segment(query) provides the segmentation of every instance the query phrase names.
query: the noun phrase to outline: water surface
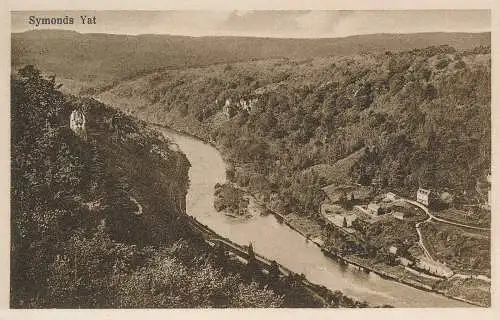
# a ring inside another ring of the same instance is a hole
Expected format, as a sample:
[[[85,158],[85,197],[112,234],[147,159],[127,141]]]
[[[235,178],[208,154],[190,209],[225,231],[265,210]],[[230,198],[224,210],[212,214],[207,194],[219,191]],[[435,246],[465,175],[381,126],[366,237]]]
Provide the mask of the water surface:
[[[372,305],[389,304],[396,307],[473,307],[468,304],[447,298],[438,294],[424,291],[393,281],[384,279],[373,273],[367,273],[352,266],[339,263],[325,256],[314,243],[306,241],[304,237],[284,224],[279,223],[273,215],[262,216],[257,214],[249,220],[232,218],[217,212],[213,206],[215,184],[225,182],[225,164],[221,155],[215,148],[197,139],[171,131],[167,129],[159,128],[162,132],[177,144],[186,155],[192,165],[189,172],[190,184],[186,201],[186,207],[187,213],[219,234],[241,245],[247,245],[251,242],[256,252],[278,262],[289,269],[297,273],[303,273],[311,282],[325,286],[332,290],[340,290],[347,295],[360,300],[365,300]]]

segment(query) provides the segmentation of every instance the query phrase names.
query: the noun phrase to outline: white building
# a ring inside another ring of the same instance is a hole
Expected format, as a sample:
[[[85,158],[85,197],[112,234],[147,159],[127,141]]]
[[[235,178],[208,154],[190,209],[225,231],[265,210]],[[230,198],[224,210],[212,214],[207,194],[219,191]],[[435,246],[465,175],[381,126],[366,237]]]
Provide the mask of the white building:
[[[427,206],[429,205],[429,196],[431,191],[426,189],[419,188],[417,192],[417,196],[416,198],[417,202],[421,203]]]

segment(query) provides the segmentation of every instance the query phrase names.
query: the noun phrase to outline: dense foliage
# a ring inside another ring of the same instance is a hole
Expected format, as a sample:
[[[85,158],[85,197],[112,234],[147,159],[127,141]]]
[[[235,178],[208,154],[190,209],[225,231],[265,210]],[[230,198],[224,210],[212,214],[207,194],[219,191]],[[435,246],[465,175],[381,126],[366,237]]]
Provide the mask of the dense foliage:
[[[43,65],[45,71],[60,71],[66,77],[96,88],[101,100],[150,122],[170,125],[217,144],[232,167],[226,172],[229,181],[246,188],[276,212],[320,221],[318,208],[325,198],[322,188],[328,185],[357,184],[371,187],[373,196],[388,191],[413,199],[419,186],[447,196],[449,209],[439,213],[443,216],[472,204],[478,209],[487,199],[491,147],[490,104],[491,61],[488,35],[401,35],[403,42],[390,35],[376,35],[342,40],[320,39],[316,41],[231,38],[203,39],[84,35],[43,33],[45,42],[36,31],[13,36],[13,65],[34,61]],[[96,143],[77,140],[61,122],[68,119],[68,111],[86,99],[67,100],[54,90],[55,80],[41,80],[35,70],[23,70],[14,83],[13,106],[26,109],[18,97],[37,97],[51,91],[50,103],[42,99],[31,103],[37,107],[13,121],[13,178],[13,199],[13,212],[27,212],[13,219],[13,262],[21,273],[13,275],[18,305],[48,305],[45,301],[65,301],[65,289],[84,299],[67,303],[85,306],[88,301],[106,301],[103,305],[139,306],[139,301],[145,305],[174,306],[177,295],[196,306],[248,306],[253,297],[239,297],[249,292],[260,297],[261,305],[318,306],[323,304],[309,294],[296,275],[280,281],[245,269],[242,282],[227,270],[243,270],[220,254],[200,261],[201,244],[189,240],[180,247],[193,249],[188,256],[174,244],[180,237],[175,212],[181,211],[185,175],[171,179],[173,163],[164,166],[166,176],[156,177],[158,162],[144,162],[140,150],[151,151],[150,139],[161,145],[152,134],[138,144],[144,128],[122,115],[126,129]],[[414,223],[421,216],[407,217],[409,221],[383,220],[370,225],[354,220],[355,235],[324,226],[325,248],[345,254],[355,253],[374,262],[388,261],[387,247],[398,243],[404,257],[418,256]],[[466,272],[469,265],[489,275],[489,236],[426,223],[422,230],[434,257],[449,262],[454,271]],[[162,280],[145,282],[159,273],[173,279],[174,269],[191,290],[193,281],[201,281],[203,290],[194,302],[186,292]],[[83,258],[87,266],[118,266],[118,277],[105,275],[98,279],[79,275],[102,274],[101,268],[77,271],[75,264]],[[87,43],[96,48],[80,56],[47,46],[50,42],[70,52],[74,43]],[[326,293],[330,305],[360,306],[336,294]],[[91,244],[97,258],[72,254]],[[214,288],[210,281],[198,280],[196,273],[211,275],[222,286]],[[482,208],[476,223],[488,225],[490,212]],[[229,205],[238,208],[242,197],[230,193]],[[111,58],[104,43],[123,49]],[[137,216],[136,200],[152,215]],[[110,291],[113,300],[93,296],[95,292]],[[158,200],[160,193],[172,195],[163,202]],[[44,275],[55,269],[56,280]],[[60,244],[53,249],[46,249],[52,241]],[[126,56],[130,50],[137,50],[133,57]],[[42,300],[52,293],[57,299]],[[73,61],[59,64],[67,56]],[[158,242],[168,249],[158,250]]]
[[[308,216],[316,214],[324,197],[320,189],[331,183],[356,183],[375,186],[378,191],[390,190],[413,198],[417,187],[431,188],[439,192],[447,191],[453,195],[458,205],[482,201],[476,190],[476,183],[487,175],[490,169],[490,56],[488,46],[466,51],[458,51],[448,45],[396,53],[368,54],[301,61],[282,59],[159,72],[123,83],[101,95],[102,99],[149,120],[168,124],[214,140],[236,166],[231,175],[237,183],[250,189],[272,204],[273,208],[284,213],[294,212]]]
[[[214,193],[215,197],[214,202],[214,206],[217,211],[225,211],[230,214],[235,214],[240,216],[244,216],[248,214],[248,208],[249,200],[244,197],[244,192],[236,187],[228,183],[220,185],[221,184],[216,184]]]
[[[44,79],[34,67],[26,67],[11,79],[12,150],[11,239],[11,306],[15,308],[78,307],[274,307],[283,305],[283,298],[270,290],[237,274],[221,269],[214,260],[204,244],[190,234],[181,217],[188,182],[187,173],[189,165],[184,155],[169,149],[170,142],[140,123],[93,100],[65,96],[59,92],[54,78]],[[87,116],[87,137],[75,135],[69,128],[69,114],[76,109],[84,110]]]
[[[327,39],[283,39],[244,37],[194,37],[163,35],[150,35],[82,34],[73,31],[55,30],[32,30],[27,32],[12,34],[12,62],[15,67],[31,64],[39,66],[43,71],[54,73],[67,80],[64,87],[79,89],[84,88],[89,92],[95,92],[97,87],[106,88],[127,78],[140,76],[159,69],[182,69],[187,67],[204,66],[213,64],[274,58],[308,59],[314,57],[324,57],[334,55],[346,55],[364,52],[378,52],[404,50],[412,48],[422,48],[432,45],[448,44],[461,49],[470,49],[476,46],[488,45],[490,41],[490,33],[467,34],[463,33],[383,34]]]

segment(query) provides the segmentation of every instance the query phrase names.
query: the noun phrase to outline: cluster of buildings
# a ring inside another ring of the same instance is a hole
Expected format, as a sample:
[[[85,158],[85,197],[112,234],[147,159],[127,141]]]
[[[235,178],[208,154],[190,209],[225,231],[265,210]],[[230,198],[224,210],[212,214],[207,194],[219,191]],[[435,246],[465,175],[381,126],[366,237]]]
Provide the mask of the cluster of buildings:
[[[352,203],[354,211],[359,213],[373,222],[390,211],[393,217],[400,220],[404,220],[405,214],[396,210],[388,210],[388,205],[399,200],[399,198],[395,193],[391,192],[386,193],[384,197],[379,201],[373,201],[369,202],[372,198],[371,189],[368,187],[353,185],[331,185],[323,188],[328,201],[328,203],[322,205],[321,212],[323,216],[333,223],[341,227],[344,217],[348,222],[348,226],[350,220],[354,220],[352,213],[348,214],[346,210],[341,206],[346,201]],[[432,192],[427,189],[419,188],[416,193],[416,201],[426,206],[430,205]],[[368,204],[356,204],[364,202]],[[337,220],[337,223],[332,222]]]
[[[371,188],[369,187],[354,185],[332,185],[322,188],[329,202],[322,204],[320,209],[322,217],[332,224],[349,232],[353,221],[362,216],[362,219],[371,223],[378,220],[378,218],[384,215],[386,211],[381,203],[374,202],[370,202],[366,205],[356,204],[370,201],[372,197]],[[397,200],[397,197],[394,193],[390,192],[385,195],[383,202],[392,202]],[[344,205],[346,201],[351,203],[353,210],[347,210]]]
[[[379,202],[369,202],[371,198],[369,193],[361,187],[357,186],[330,186],[323,188],[329,202],[321,205],[321,215],[331,224],[340,228],[344,231],[350,233],[355,232],[352,228],[352,223],[359,217],[370,223],[377,221],[389,211],[388,208],[396,208],[399,199],[394,193],[388,192]],[[393,245],[388,248],[388,252],[403,266],[424,272],[431,275],[443,278],[448,278],[453,275],[453,271],[443,263],[434,260],[424,256],[420,257],[415,261],[399,256],[397,245]],[[419,188],[416,193],[416,201],[426,206],[430,204],[432,195],[432,191],[427,189]],[[368,203],[364,205],[354,205],[352,210],[348,210],[341,206],[342,202],[347,198],[363,201]],[[401,220],[405,219],[405,213],[393,209],[390,214],[396,219]],[[395,203],[396,207],[391,203]]]

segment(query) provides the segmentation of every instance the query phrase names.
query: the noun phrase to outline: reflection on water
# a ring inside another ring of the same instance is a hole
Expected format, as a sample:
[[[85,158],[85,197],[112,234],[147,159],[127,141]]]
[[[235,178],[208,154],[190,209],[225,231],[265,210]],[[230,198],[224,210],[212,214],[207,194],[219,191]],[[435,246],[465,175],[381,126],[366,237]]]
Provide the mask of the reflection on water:
[[[190,177],[190,187],[186,201],[187,212],[219,234],[241,245],[248,245],[251,241],[255,251],[271,259],[275,260],[296,273],[303,273],[311,282],[323,285],[333,290],[341,290],[346,294],[360,300],[365,300],[374,305],[388,304],[399,307],[470,307],[470,305],[458,301],[452,300],[440,295],[419,290],[396,282],[384,279],[373,273],[368,273],[354,266],[326,257],[316,245],[291,229],[273,215],[266,212],[254,216],[250,219],[235,219],[219,213],[213,208],[213,199],[214,187],[217,182],[221,183],[225,181],[225,165],[221,156],[215,148],[196,139],[175,133],[165,129],[161,129],[166,135],[176,142],[191,162]]]

